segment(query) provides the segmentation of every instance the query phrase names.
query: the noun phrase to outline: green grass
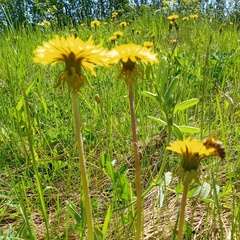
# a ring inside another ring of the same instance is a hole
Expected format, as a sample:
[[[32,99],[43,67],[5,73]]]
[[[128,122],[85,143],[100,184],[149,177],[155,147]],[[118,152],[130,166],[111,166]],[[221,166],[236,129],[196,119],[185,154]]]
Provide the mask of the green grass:
[[[141,155],[141,165],[142,185],[146,194],[144,200],[144,239],[172,239],[175,230],[182,191],[177,175],[180,158],[174,154],[166,154],[165,150],[168,128],[147,116],[164,119],[160,105],[144,95],[143,91],[153,92],[161,96],[165,94],[172,80],[177,77],[179,81],[170,98],[169,106],[193,98],[199,99],[199,103],[174,115],[174,123],[180,126],[192,126],[200,129],[198,134],[184,133],[184,137],[190,136],[200,139],[210,136],[223,141],[226,151],[226,159],[212,158],[201,162],[202,173],[200,182],[205,184],[206,195],[201,192],[197,194],[200,185],[195,185],[189,195],[186,216],[187,239],[237,239],[240,228],[239,181],[240,171],[239,152],[240,92],[239,67],[240,63],[239,33],[234,25],[222,24],[202,17],[196,20],[178,21],[179,31],[169,31],[166,17],[152,15],[147,8],[141,19],[136,19],[124,29],[119,28],[119,23],[128,19],[121,19],[118,23],[110,22],[106,25],[101,24],[96,31],[88,26],[78,28],[77,36],[86,41],[92,34],[96,43],[110,49],[111,45],[108,39],[115,31],[123,31],[124,35],[116,41],[116,45],[133,42],[142,45],[144,41],[150,41],[151,34],[155,34],[153,50],[158,53],[159,63],[150,68],[143,65],[144,77],[138,81],[135,90],[135,102],[138,136]],[[54,26],[43,28],[26,28],[5,30],[0,36],[0,57],[1,61],[0,76],[0,172],[1,176],[0,205],[0,232],[1,238],[15,239],[85,239],[86,219],[75,143],[70,95],[66,85],[64,89],[54,87],[59,71],[64,67],[62,63],[53,67],[34,64],[32,59],[34,49],[57,34],[69,36],[71,27],[59,30]],[[95,226],[100,239],[134,239],[135,204],[130,204],[135,200],[134,169],[131,129],[127,86],[123,81],[118,79],[120,67],[115,66],[110,68],[97,67],[97,78],[93,77],[86,73],[94,89],[85,87],[79,95],[80,113],[83,126],[84,147]],[[163,163],[165,153],[166,163],[159,178],[163,180],[166,172],[172,172],[171,183],[164,185],[161,180],[154,186],[154,182]],[[159,204],[159,184],[165,195],[163,201]],[[95,102],[95,93],[100,95],[100,103]],[[177,38],[179,42],[175,45],[169,41]],[[132,34],[132,27],[135,31],[140,31],[140,35]],[[171,134],[171,142],[177,137]]]

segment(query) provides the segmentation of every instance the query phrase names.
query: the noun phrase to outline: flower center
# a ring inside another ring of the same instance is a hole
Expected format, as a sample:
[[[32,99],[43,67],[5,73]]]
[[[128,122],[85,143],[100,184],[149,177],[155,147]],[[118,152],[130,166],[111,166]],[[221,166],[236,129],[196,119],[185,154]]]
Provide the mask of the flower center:
[[[128,71],[132,71],[135,67],[136,62],[131,61],[131,60],[132,59],[128,58],[127,62],[125,62],[121,61],[123,65],[123,70],[125,71],[130,70]]]
[[[76,72],[76,73],[80,73],[81,71],[81,63],[80,65],[81,59],[76,59],[75,55],[72,51],[68,56],[64,55],[63,54],[64,61],[66,65],[66,69],[68,72],[69,76],[73,75],[72,74],[72,68],[75,68]]]

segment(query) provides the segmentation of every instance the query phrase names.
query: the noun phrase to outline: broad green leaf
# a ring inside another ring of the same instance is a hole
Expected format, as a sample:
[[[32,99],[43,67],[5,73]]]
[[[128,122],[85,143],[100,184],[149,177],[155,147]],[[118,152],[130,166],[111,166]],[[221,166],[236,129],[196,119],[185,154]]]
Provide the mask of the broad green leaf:
[[[220,186],[218,185],[213,186],[215,187],[215,191],[213,188],[212,192],[212,195],[215,196],[215,192],[217,196],[218,195],[220,191]]]
[[[214,203],[214,200],[206,198],[201,199],[206,203]]]
[[[165,175],[165,180],[164,178],[165,182],[165,186],[168,186],[170,183],[172,179],[172,173],[170,172],[166,172]]]
[[[128,170],[129,166],[128,164],[125,164],[117,170],[114,175],[116,181],[118,178],[119,178]]]
[[[183,184],[181,184],[179,183],[176,187],[175,189],[176,193],[177,194],[178,194],[182,193],[184,188]]]
[[[206,182],[203,182],[201,192],[201,196],[203,199],[207,198],[210,192],[211,187],[209,186],[211,185]]]
[[[149,118],[154,120],[166,126],[167,126],[167,123],[163,120],[162,119],[150,116],[148,116]]]
[[[67,208],[72,216],[76,221],[78,224],[81,224],[82,218],[80,214],[78,212],[75,206],[72,202],[68,201],[66,203]]]
[[[181,111],[195,105],[199,102],[199,99],[195,98],[191,99],[190,99],[182,102],[176,105],[174,109],[174,114],[178,112],[179,111]]]
[[[112,212],[112,207],[113,206],[109,205],[107,213],[105,217],[105,218],[102,230],[103,238],[103,240],[105,239],[107,233],[108,225],[111,220]]]
[[[112,163],[109,161],[107,161],[106,164],[106,172],[110,178],[112,182],[113,181],[114,183],[114,171]]]
[[[195,134],[196,133],[200,133],[200,128],[193,127],[189,126],[178,126],[181,131],[185,133],[191,133]]]
[[[159,207],[161,208],[163,205],[163,203],[165,195],[163,190],[163,186],[161,185],[159,188],[158,194],[159,196]]]
[[[171,82],[165,94],[164,95],[165,102],[168,103],[171,98],[171,96],[176,89],[177,89],[179,80],[178,77],[175,77]]]
[[[158,95],[154,93],[147,91],[142,91],[142,95],[148,97],[157,102],[158,102]]]
[[[188,191],[188,192],[187,196],[190,197],[194,197],[198,195],[201,191],[201,186],[197,185],[199,186],[196,186]]]
[[[105,164],[105,155],[102,151],[100,154],[100,164],[101,168],[104,168]]]
[[[176,139],[183,140],[183,134],[180,128],[175,124],[173,124],[173,134],[178,138]]]

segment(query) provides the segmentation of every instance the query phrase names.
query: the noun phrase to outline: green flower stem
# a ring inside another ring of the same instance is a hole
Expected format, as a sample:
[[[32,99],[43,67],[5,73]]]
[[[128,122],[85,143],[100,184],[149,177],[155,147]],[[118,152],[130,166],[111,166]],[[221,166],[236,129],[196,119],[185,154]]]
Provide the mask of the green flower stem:
[[[142,222],[142,204],[141,185],[141,179],[140,168],[139,153],[137,140],[136,125],[136,120],[134,110],[134,105],[133,86],[131,82],[128,84],[129,92],[129,99],[131,116],[132,136],[133,143],[134,147],[134,151],[135,171],[135,184],[137,199],[137,207],[136,226],[136,235],[135,239],[138,240],[142,239],[141,238]]]
[[[94,238],[94,228],[93,224],[92,211],[89,193],[87,177],[85,161],[84,156],[83,143],[81,130],[80,119],[78,103],[78,95],[76,92],[72,92],[71,95],[72,102],[73,108],[74,122],[75,128],[75,132],[77,143],[79,161],[81,176],[83,191],[84,201],[86,209],[87,222],[88,232],[88,238],[89,240],[93,240]]]
[[[185,214],[186,204],[188,189],[189,181],[187,180],[185,180],[184,185],[183,195],[182,198],[181,207],[180,218],[178,232],[178,240],[182,240],[183,230],[185,218]]]

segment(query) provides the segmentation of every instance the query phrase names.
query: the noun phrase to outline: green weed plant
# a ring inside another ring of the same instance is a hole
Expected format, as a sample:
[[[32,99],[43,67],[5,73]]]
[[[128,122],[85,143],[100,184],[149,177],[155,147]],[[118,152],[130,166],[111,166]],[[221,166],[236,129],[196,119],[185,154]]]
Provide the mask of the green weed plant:
[[[120,44],[131,43],[143,45],[144,41],[153,41],[153,51],[158,53],[159,63],[151,67],[140,63],[143,74],[133,89],[141,169],[141,179],[143,206],[141,233],[144,239],[175,239],[177,234],[180,198],[183,192],[183,186],[176,173],[180,160],[165,149],[171,140],[187,138],[188,137],[202,139],[209,136],[222,140],[226,153],[226,159],[212,158],[201,163],[202,174],[199,183],[194,183],[188,191],[188,205],[183,233],[186,239],[238,239],[240,228],[239,178],[240,174],[239,149],[239,124],[240,118],[239,95],[239,33],[234,24],[230,26],[227,21],[222,25],[203,16],[185,21],[177,18],[178,30],[172,28],[170,32],[167,17],[150,11],[146,7],[142,16],[133,20],[122,18],[108,21],[105,26],[102,21],[96,30],[89,25],[77,27],[75,34],[85,41],[92,35],[96,44],[100,44],[109,49]],[[27,26],[16,29],[8,27],[0,35],[0,146],[1,187],[0,194],[1,216],[0,239],[84,239],[88,236],[85,203],[81,195],[80,172],[78,165],[76,146],[71,115],[72,110],[67,87],[53,89],[57,76],[62,68],[61,64],[54,67],[33,64],[33,52],[35,48],[56,35],[72,36],[71,27],[59,28],[51,24],[50,26],[38,27]],[[97,78],[86,74],[94,89],[85,88],[78,97],[81,116],[83,142],[93,219],[95,230],[95,239],[135,239],[136,201],[134,164],[128,96],[124,82],[117,79],[121,68],[116,65],[109,68],[97,67]],[[123,35],[113,44],[108,40],[115,31],[122,31]],[[118,25],[123,20],[129,24],[123,29]]]

